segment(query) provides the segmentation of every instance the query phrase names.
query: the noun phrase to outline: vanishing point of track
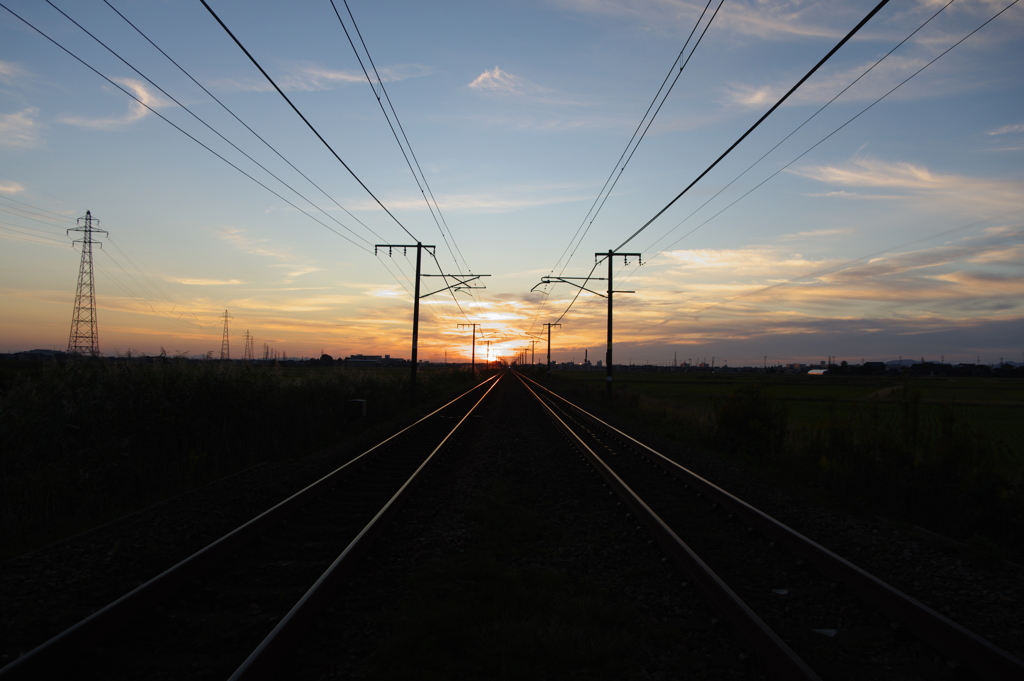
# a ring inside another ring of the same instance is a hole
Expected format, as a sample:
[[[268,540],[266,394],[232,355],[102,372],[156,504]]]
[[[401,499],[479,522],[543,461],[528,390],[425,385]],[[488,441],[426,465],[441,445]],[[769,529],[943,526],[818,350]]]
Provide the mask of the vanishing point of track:
[[[79,678],[181,678],[193,672],[197,661],[217,677],[236,679],[268,678],[346,575],[409,494],[444,447],[459,447],[452,438],[502,378],[496,376],[413,424],[1,669],[0,679],[39,678],[46,671],[73,668]],[[766,675],[779,679],[883,678],[908,657],[943,657],[942,672],[953,668],[958,678],[1024,679],[1024,663],[690,471],[532,381],[514,373],[513,386],[546,414],[639,527],[648,530],[667,556],[680,565],[728,627],[717,629],[719,636],[736,638],[740,647],[753,651]],[[842,613],[843,635],[836,634],[837,614]]]

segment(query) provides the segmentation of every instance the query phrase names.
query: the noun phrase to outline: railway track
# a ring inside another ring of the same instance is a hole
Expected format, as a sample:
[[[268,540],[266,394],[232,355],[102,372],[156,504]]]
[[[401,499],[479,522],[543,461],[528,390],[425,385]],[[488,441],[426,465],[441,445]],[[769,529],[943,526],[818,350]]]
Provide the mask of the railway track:
[[[885,583],[533,381],[516,375],[581,455],[614,491],[640,524],[645,525],[664,549],[699,583],[712,605],[757,654],[769,675],[781,679],[856,678],[953,678],[1024,679],[1024,662]]]
[[[474,630],[491,630],[490,643],[549,626],[553,612],[513,614],[524,594],[501,595],[501,587],[456,578],[466,596],[462,611],[454,608],[449,574],[435,600],[402,586],[410,571],[430,569],[431,556],[445,556],[445,565],[507,563],[505,575],[571,575],[570,582],[603,585],[584,594],[582,612],[593,612],[595,599],[635,599],[650,628],[640,627],[626,650],[638,650],[622,678],[673,678],[682,668],[695,678],[845,679],[850,678],[1024,678],[1021,662],[887,586],[684,468],[518,374],[505,378],[474,428],[460,431],[457,447],[451,437],[500,381],[493,379],[457,399],[0,670],[0,679],[53,677],[55,672],[81,679],[159,678],[272,678],[276,678],[374,677],[373,665],[399,648],[379,647],[403,615],[396,603],[417,602],[416,610],[449,612],[448,619],[433,619],[435,631],[416,630],[413,641],[437,635],[455,616],[472,624],[438,641],[458,661],[432,674],[438,678],[464,676],[466,646],[480,645]],[[508,539],[499,553],[487,553],[491,537],[473,529],[472,508],[490,503],[495,488],[485,480],[507,487],[505,495],[527,495],[513,515],[537,513],[557,529],[517,535],[511,560]],[[413,487],[420,491],[374,549],[366,548]],[[469,677],[494,678],[490,651],[477,657]],[[549,674],[550,660],[523,661],[521,678]],[[536,637],[515,648],[495,648],[513,660],[536,652]],[[613,603],[615,629],[638,624]],[[674,632],[649,650],[637,646],[660,631]],[[491,622],[478,608],[490,598],[500,603]],[[661,551],[682,564],[691,585],[685,585]],[[462,513],[456,531],[430,529]],[[581,475],[573,451],[589,461],[593,475]],[[424,673],[415,655],[401,676]],[[352,559],[371,550],[362,568],[352,571]],[[417,484],[429,469],[439,471],[425,484]],[[557,434],[560,430],[573,447],[567,452]],[[536,421],[544,409],[553,425]],[[545,610],[549,604],[536,601],[528,609]],[[662,550],[645,538],[650,528]],[[443,446],[448,455],[431,469]],[[575,614],[561,624],[571,630]]]
[[[332,594],[360,554],[419,483],[441,451],[499,381],[494,376],[337,469],[0,669],[0,679],[36,679],[73,670],[75,678],[173,678],[200,677],[242,679],[265,678],[287,646],[300,634],[320,605]]]

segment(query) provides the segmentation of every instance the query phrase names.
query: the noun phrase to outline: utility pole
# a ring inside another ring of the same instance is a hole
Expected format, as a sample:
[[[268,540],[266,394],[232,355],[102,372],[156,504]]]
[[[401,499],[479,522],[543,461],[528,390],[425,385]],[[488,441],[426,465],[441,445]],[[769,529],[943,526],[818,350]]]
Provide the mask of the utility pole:
[[[560,327],[561,323],[546,323],[542,325],[547,329],[547,351],[546,374],[548,379],[550,379],[551,371],[551,327]]]
[[[606,376],[607,396],[610,401],[612,394],[613,358],[613,294],[615,293],[613,285],[613,257],[619,256],[624,258],[624,264],[628,266],[630,257],[641,258],[641,253],[618,253],[610,250],[605,253],[596,253],[595,257],[599,263],[601,258],[606,258],[608,266],[607,283],[608,281],[607,296],[608,305],[607,310],[607,327]],[[636,291],[617,291],[621,293],[633,293]]]
[[[109,234],[105,230],[97,229],[99,221],[92,218],[91,211],[87,210],[85,216],[77,220],[78,227],[65,230],[82,233],[82,238],[72,241],[82,245],[79,271],[74,308],[67,351],[69,355],[78,355],[87,354],[94,357],[99,357],[98,334],[92,249],[93,243],[97,243],[102,248],[101,242],[93,242],[93,233]]]
[[[411,394],[414,401],[416,397],[416,379],[418,360],[419,299],[428,297],[441,292],[451,290],[455,292],[460,290],[486,288],[481,286],[470,286],[469,283],[487,275],[447,274],[427,275],[421,274],[422,258],[422,251],[429,248],[432,255],[435,251],[435,245],[426,245],[418,242],[414,245],[386,244],[376,244],[374,252],[376,256],[378,249],[388,249],[388,256],[392,255],[394,249],[401,248],[405,254],[409,248],[416,248],[416,268],[414,290],[414,303],[411,360]],[[421,277],[437,276],[444,277],[446,284],[448,278],[456,279],[456,283],[435,291],[421,295],[420,290]]]
[[[472,327],[472,350],[471,359],[472,375],[476,377],[475,368],[475,346],[476,330],[479,325],[478,323],[461,323],[457,325],[460,328],[467,327]]]
[[[230,317],[228,310],[224,310],[224,314],[220,316],[224,321],[223,327],[222,342],[220,354],[220,360],[230,360],[229,341],[229,321]]]
[[[537,339],[531,339],[528,343],[530,344],[531,354],[531,364],[535,365],[535,345],[540,341]]]

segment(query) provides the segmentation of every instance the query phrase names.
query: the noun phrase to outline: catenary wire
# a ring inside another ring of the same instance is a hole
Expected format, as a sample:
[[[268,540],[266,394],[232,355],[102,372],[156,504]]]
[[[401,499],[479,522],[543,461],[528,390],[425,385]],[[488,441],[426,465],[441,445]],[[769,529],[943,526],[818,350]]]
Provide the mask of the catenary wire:
[[[68,15],[50,0],[45,0],[48,4],[88,35],[129,68],[149,83],[204,126],[261,169],[320,212],[357,238],[370,245],[370,241],[366,239],[325,211],[234,143],[173,96],[153,81],[92,33]]]
[[[797,277],[734,296],[725,300],[705,306],[694,312],[695,316],[738,299],[762,293],[806,279],[824,276],[842,271],[863,262],[872,260],[893,251],[929,241],[990,222],[1023,212],[1024,208],[1018,208],[1001,214],[949,229],[917,239],[890,247],[846,261],[842,263],[813,271]]]
[[[563,273],[596,219],[598,214],[617,184],[630,160],[642,141],[658,113],[671,93],[700,42],[714,18],[712,16],[690,54],[685,60],[683,58],[689,44],[707,12],[713,0],[709,0],[695,23],[681,49],[671,66],[637,126],[594,200],[570,241],[550,271],[551,274],[564,262],[559,275]],[[528,332],[533,330],[547,303],[546,294],[531,321]],[[676,75],[666,92],[665,87],[674,71]],[[722,5],[722,0],[715,12],[715,16]],[[676,65],[682,62],[677,72]]]
[[[331,153],[346,170],[401,229],[412,239],[419,241],[405,226],[377,197],[369,188],[342,159],[326,140],[301,112],[296,106],[220,18],[205,0],[200,0],[203,5],[223,29],[250,60],[267,80]]]
[[[340,13],[334,0],[330,1],[339,22],[382,111],[410,172],[414,178],[448,251],[456,265],[465,267],[467,272],[473,273],[462,254],[437,202],[432,190],[419,162],[375,64],[348,3],[344,0],[347,12],[375,76],[371,77]],[[381,98],[381,93],[391,112],[390,117]],[[380,95],[374,86],[374,81],[379,85]],[[474,292],[470,291],[470,296],[479,301]],[[439,271],[443,272],[443,267],[438,263]],[[458,305],[453,292],[452,297]]]
[[[732,180],[720,189],[675,226],[669,230],[649,246],[647,250],[653,249],[657,243],[683,224],[726,190],[800,130],[875,68],[883,61],[925,27],[929,23],[954,2],[954,0],[951,0],[941,7],[924,22],[870,66],[781,140],[773,146]],[[770,176],[769,179],[799,159],[795,159],[786,166]],[[691,230],[686,236],[693,234]],[[822,139],[819,144],[825,140]]]
[[[890,1],[882,0],[786,93],[708,167],[651,218],[639,228],[614,250],[620,250],[637,236],[673,205],[707,174],[778,108],[809,78],[823,65],[871,19]]]
[[[1014,0],[1012,2],[931,60],[888,91],[876,99],[827,135],[797,156],[719,211],[659,252],[665,252],[746,197],[757,189],[789,167],[818,146],[826,141],[908,82],[966,40],[1011,7],[1020,1]]]
[[[383,240],[383,238],[356,216],[343,206],[274,147],[236,114],[225,104],[204,86],[142,31],[107,0],[104,0],[105,4],[127,23],[186,76],[209,96],[230,115],[250,132],[275,154],[306,180],[336,206],[365,228],[379,240]]]
[[[725,0],[720,0],[719,4],[687,57],[683,61],[683,56],[689,43],[702,21],[713,0],[709,0],[686,40],[682,49],[672,65],[644,115],[619,158],[602,188],[566,250],[575,242],[560,273],[564,273],[565,268],[571,260],[622,176],[627,166],[671,93]],[[675,70],[675,77],[665,94],[661,96],[667,81]],[[577,240],[576,236],[585,225],[587,226]],[[674,67],[682,60],[679,70]],[[653,107],[654,113],[647,118]],[[644,129],[637,139],[637,133]],[[559,263],[565,255],[564,250]],[[614,181],[608,186],[614,176]],[[558,262],[552,271],[558,267]]]
[[[89,64],[44,32],[19,15],[1,2],[0,6],[4,9],[59,48],[155,115],[220,159],[286,203],[349,242],[354,246],[368,253],[370,251],[363,246],[353,241],[295,204],[226,158],[170,120],[110,78]]]

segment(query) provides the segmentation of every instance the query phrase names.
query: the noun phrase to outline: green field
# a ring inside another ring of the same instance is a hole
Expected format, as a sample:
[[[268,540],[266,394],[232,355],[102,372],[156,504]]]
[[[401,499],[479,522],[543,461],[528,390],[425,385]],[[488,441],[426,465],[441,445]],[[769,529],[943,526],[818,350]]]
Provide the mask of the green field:
[[[641,371],[620,371],[615,374],[612,413],[644,430],[695,447],[719,453],[778,480],[866,512],[887,515],[987,545],[994,541],[1014,552],[1024,541],[1024,380],[1012,378],[879,377]],[[599,371],[558,372],[553,380],[556,387],[601,409],[607,408],[605,374]]]

